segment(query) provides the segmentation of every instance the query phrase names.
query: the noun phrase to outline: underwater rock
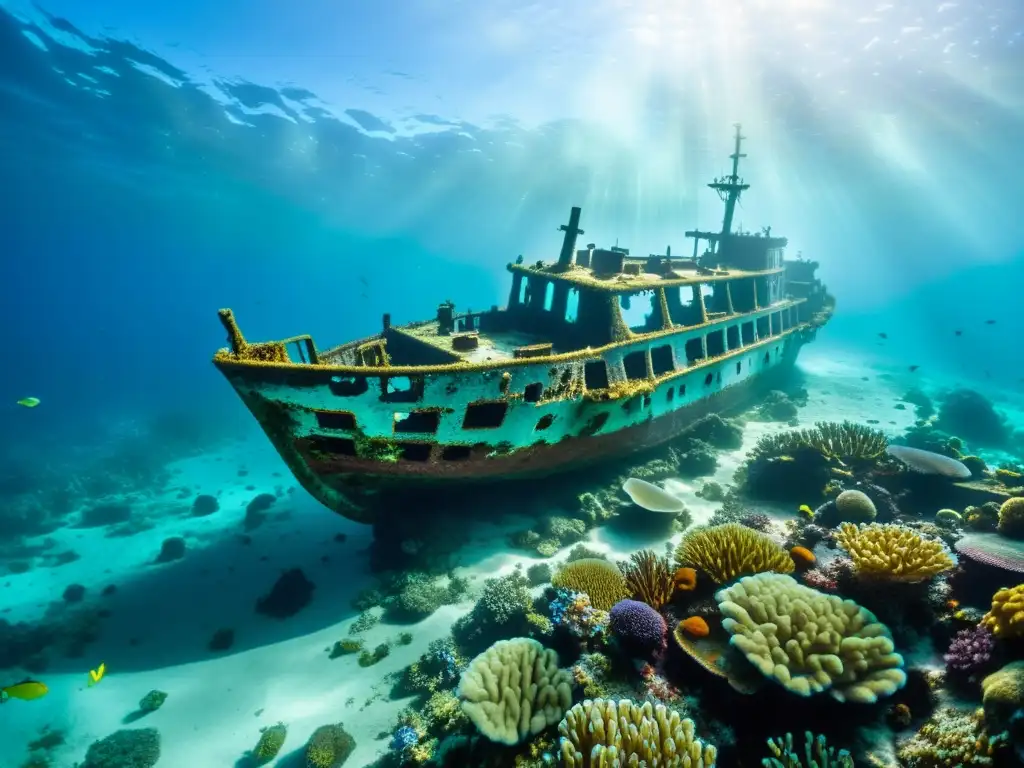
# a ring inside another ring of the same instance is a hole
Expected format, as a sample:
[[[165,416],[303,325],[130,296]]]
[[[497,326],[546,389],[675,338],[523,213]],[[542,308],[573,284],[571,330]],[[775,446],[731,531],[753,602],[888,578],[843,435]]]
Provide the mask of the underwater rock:
[[[702,487],[694,493],[697,497],[713,502],[720,502],[725,500],[727,493],[719,483],[711,481],[704,483]]]
[[[215,652],[228,650],[233,646],[235,638],[235,633],[233,629],[229,628],[222,628],[215,631],[208,643],[208,649]]]
[[[94,742],[89,748],[81,768],[151,768],[157,764],[160,756],[160,734],[154,727],[144,729],[123,729],[101,740]]]
[[[81,528],[94,528],[128,522],[132,513],[129,505],[121,503],[109,503],[92,506],[81,511],[79,523],[74,527]]]
[[[1005,445],[1010,435],[1010,430],[1004,416],[996,411],[990,401],[978,392],[968,389],[955,389],[941,400],[936,424],[941,430],[960,436],[970,443],[985,446],[1000,447]]]
[[[743,427],[734,421],[724,418],[717,414],[710,414],[693,424],[685,433],[683,437],[683,441],[694,440],[703,442],[719,450],[737,450],[742,446],[743,436]]]
[[[192,516],[200,517],[210,515],[216,513],[219,509],[219,502],[214,496],[207,494],[201,494],[195,498],[191,510]]]
[[[162,542],[161,549],[154,563],[161,564],[171,562],[180,559],[184,556],[186,549],[186,544],[184,538],[180,537],[171,537],[166,539]]]
[[[279,577],[268,594],[258,599],[256,605],[256,612],[273,618],[284,619],[293,616],[310,603],[316,585],[307,578],[300,568],[294,568],[287,571]]]
[[[65,603],[76,603],[81,602],[85,595],[86,590],[84,586],[79,584],[70,584],[64,591],[62,597]]]
[[[536,586],[550,582],[553,574],[551,566],[546,563],[535,563],[527,568],[526,574],[531,586]]]

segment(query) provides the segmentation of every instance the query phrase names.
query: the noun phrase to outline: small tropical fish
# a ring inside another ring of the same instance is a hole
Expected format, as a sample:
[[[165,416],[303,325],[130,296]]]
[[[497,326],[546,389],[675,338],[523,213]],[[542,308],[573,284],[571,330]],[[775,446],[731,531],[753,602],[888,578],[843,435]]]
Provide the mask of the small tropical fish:
[[[798,513],[801,515],[809,518],[813,518],[814,512],[809,505],[803,503],[798,509]]]
[[[990,319],[985,321],[985,324],[989,325],[993,325],[996,324],[996,320],[992,319]]]
[[[915,364],[916,365],[913,365],[909,366],[908,370],[912,373],[919,369],[920,366]]]
[[[957,330],[953,332],[955,336],[962,336],[962,332],[961,330]]]
[[[105,663],[101,663],[95,670],[89,670],[89,682],[88,684],[90,687],[99,683],[103,679],[106,670]]]
[[[24,700],[33,700],[38,699],[44,696],[48,693],[48,688],[44,683],[27,679],[19,683],[9,686],[0,689],[0,703],[4,703],[13,698]]]
[[[887,333],[883,332],[879,332],[881,333],[878,333],[878,337],[883,339],[887,339],[888,337]]]
[[[28,397],[18,400],[17,403],[19,405],[28,408],[33,408],[39,405],[41,401],[35,397]]]

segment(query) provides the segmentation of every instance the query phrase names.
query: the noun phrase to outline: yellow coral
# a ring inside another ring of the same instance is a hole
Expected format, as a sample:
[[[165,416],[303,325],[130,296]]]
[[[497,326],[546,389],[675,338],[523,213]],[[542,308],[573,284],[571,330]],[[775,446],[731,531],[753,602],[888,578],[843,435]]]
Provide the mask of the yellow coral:
[[[794,693],[805,696],[826,691],[836,700],[872,703],[901,689],[906,681],[902,656],[895,652],[889,631],[872,613],[853,602],[803,586],[790,576],[773,573],[763,573],[740,579],[737,583],[716,593],[725,628],[732,636],[730,641],[765,677],[773,679]]]
[[[676,562],[679,567],[690,566],[701,569],[717,583],[725,583],[741,575],[773,571],[781,573],[792,573],[795,565],[789,554],[769,537],[748,527],[735,523],[729,523],[695,531],[684,537],[676,551]]]
[[[953,567],[955,563],[941,542],[924,538],[917,532],[899,525],[882,524],[856,525],[844,522],[834,538],[849,554],[859,575],[913,582],[926,580]]]
[[[559,669],[557,654],[531,638],[517,638],[496,642],[472,661],[460,680],[458,691],[464,712],[484,736],[492,741],[509,745],[518,744],[528,736],[537,734],[560,719],[571,703],[572,676],[565,670]]]
[[[287,737],[287,727],[281,722],[262,730],[260,738],[253,752],[253,756],[259,763],[268,762],[278,755]]]
[[[999,589],[993,596],[990,611],[984,615],[981,623],[989,629],[995,636],[1004,638],[1024,636],[1024,582],[1012,588]]]
[[[608,611],[619,601],[628,597],[629,593],[625,580],[619,569],[608,561],[597,558],[584,558],[567,563],[552,578],[553,586],[587,594],[593,607],[599,610]]]
[[[949,707],[937,711],[913,737],[902,744],[897,753],[898,760],[908,768],[965,768],[969,766],[993,765],[992,757],[1005,743],[1005,734],[990,736],[985,732],[979,712],[968,712]]]
[[[1009,723],[1015,712],[1024,708],[1024,661],[1016,661],[1006,665],[996,672],[984,678],[982,682],[984,714],[987,726],[995,730],[1002,730],[1008,727]]]
[[[629,563],[620,564],[627,588],[634,598],[648,604],[657,610],[663,607],[671,599],[674,589],[673,572],[670,568],[667,558],[657,556],[652,550],[643,550],[632,555]]]
[[[1015,538],[1024,537],[1024,497],[1015,497],[1006,500],[1000,507],[998,517],[998,530],[1002,535]]]
[[[618,701],[596,699],[585,701],[572,707],[559,725],[562,763],[567,768],[577,768],[620,765],[627,766],[657,766],[665,768],[714,768],[717,755],[716,748],[695,738],[695,723],[660,704],[654,706],[648,701],[641,705],[625,699]]]

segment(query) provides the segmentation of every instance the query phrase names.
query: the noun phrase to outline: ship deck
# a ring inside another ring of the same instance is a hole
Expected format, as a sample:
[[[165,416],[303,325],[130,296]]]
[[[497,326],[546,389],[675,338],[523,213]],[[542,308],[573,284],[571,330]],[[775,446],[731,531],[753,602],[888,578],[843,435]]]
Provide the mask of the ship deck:
[[[508,267],[511,272],[534,276],[580,288],[595,289],[612,293],[625,294],[661,288],[680,287],[723,281],[732,281],[776,275],[784,273],[784,267],[753,271],[733,268],[707,271],[674,270],[668,275],[643,272],[632,274],[622,272],[605,276],[595,274],[593,270],[575,265],[568,269],[561,269],[554,263],[542,267],[513,264]],[[640,263],[637,259],[627,260],[633,263]]]
[[[514,359],[514,350],[520,347],[538,344],[552,343],[552,339],[521,331],[478,331],[479,346],[475,349],[452,351],[452,336],[438,334],[438,323],[433,320],[394,328],[398,331],[449,354],[454,354],[465,361],[476,363],[510,360]],[[554,346],[552,354],[572,351]]]

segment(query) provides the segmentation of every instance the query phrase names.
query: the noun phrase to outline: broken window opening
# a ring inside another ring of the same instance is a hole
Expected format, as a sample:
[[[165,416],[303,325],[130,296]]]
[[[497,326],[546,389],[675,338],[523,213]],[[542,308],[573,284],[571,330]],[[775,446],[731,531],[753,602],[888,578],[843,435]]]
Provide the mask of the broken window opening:
[[[766,365],[770,363],[770,353],[766,352],[764,356],[764,360],[763,361]]]
[[[336,396],[348,397],[360,395],[368,391],[368,383],[366,377],[362,376],[333,376],[329,381],[329,388],[332,394]]]
[[[423,398],[424,381],[423,377],[396,376],[381,379],[383,393],[381,399],[385,402],[416,402]]]
[[[543,309],[546,311],[551,311],[553,305],[554,291],[554,283],[550,281],[546,283]]]
[[[328,460],[333,456],[357,456],[355,441],[349,438],[342,438],[327,436],[314,436],[308,440],[307,452],[315,459],[319,456],[325,456]]]
[[[675,394],[675,387],[671,387],[667,390],[666,397],[667,402],[673,402]]]
[[[588,390],[604,389],[608,388],[609,384],[606,362],[602,360],[586,363],[584,369],[585,381],[585,385]]]
[[[671,345],[666,344],[651,349],[651,356],[652,370],[655,377],[674,371],[675,367],[674,363],[673,352]]]
[[[567,296],[566,311],[565,318],[567,322],[572,323],[576,322],[578,318],[580,294],[578,288],[573,287],[569,291]]]
[[[549,413],[541,417],[538,421],[535,427],[535,431],[543,431],[550,427],[555,418],[555,415]]]
[[[769,337],[769,321],[768,316],[762,316],[757,318],[756,322],[757,324],[757,335],[759,339],[765,339]]]
[[[528,283],[527,279],[524,277],[520,279],[519,288],[518,303],[521,305],[526,305],[527,301],[528,294],[527,287]]]
[[[431,434],[436,433],[440,423],[440,412],[436,410],[424,410],[407,413],[395,412],[393,420],[393,432],[398,433],[424,433]]]
[[[736,374],[739,375],[742,373],[742,363],[743,362],[739,361],[736,364]]]
[[[356,429],[356,419],[353,413],[345,411],[314,411],[318,426],[325,429],[346,430],[352,430]]]
[[[623,322],[632,332],[643,333],[649,332],[659,329],[659,314],[657,310],[657,293],[651,289],[634,294],[620,294],[619,299],[619,310]]]
[[[530,402],[535,403],[540,401],[544,389],[543,384],[538,382],[527,385],[524,390],[523,398],[525,402]]]
[[[625,371],[626,380],[640,380],[648,378],[647,368],[646,351],[640,350],[628,354],[623,357],[623,364]]]
[[[404,460],[411,461],[425,462],[430,459],[432,444],[428,443],[397,443],[397,447],[401,450],[400,458]]]
[[[714,377],[712,373],[708,373],[705,378],[704,380],[704,384],[705,386],[709,386],[713,383]]]
[[[488,429],[500,427],[505,417],[508,407],[508,403],[503,401],[487,401],[468,404],[463,422],[462,429]]]
[[[471,455],[471,447],[463,445],[450,445],[443,448],[441,455],[441,459],[445,461],[459,461],[469,459]]]
[[[717,357],[721,355],[726,351],[725,344],[725,333],[721,330],[717,330],[707,334],[707,353],[708,357]]]
[[[685,352],[688,363],[691,364],[704,358],[703,346],[701,337],[696,337],[688,340],[685,345]]]
[[[727,346],[730,351],[737,349],[741,346],[740,335],[740,329],[738,325],[733,325],[728,327],[726,333],[727,339]]]
[[[755,339],[754,330],[754,324],[752,320],[741,324],[741,340],[743,347],[754,343]]]
[[[650,407],[651,403],[651,396],[648,392],[642,395],[642,408],[646,408]]]

